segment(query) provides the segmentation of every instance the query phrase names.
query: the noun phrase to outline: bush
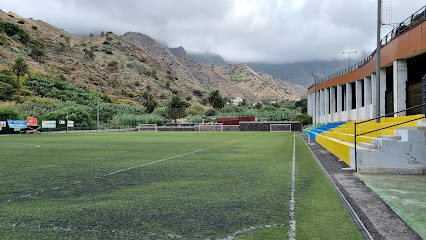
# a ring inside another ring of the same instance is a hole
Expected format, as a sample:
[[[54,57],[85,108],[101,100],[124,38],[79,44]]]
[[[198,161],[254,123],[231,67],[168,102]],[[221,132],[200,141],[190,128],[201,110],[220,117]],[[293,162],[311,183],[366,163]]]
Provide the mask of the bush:
[[[20,114],[19,113],[16,109],[8,107],[4,107],[0,106],[0,119],[3,120],[11,119],[12,120],[17,120],[21,118]]]
[[[2,34],[0,34],[0,45],[2,46],[6,46],[10,45],[10,39],[6,36]]]
[[[169,117],[167,115],[167,113],[165,108],[158,107],[156,108],[155,108],[152,114],[154,114],[160,116],[164,118],[165,118]]]
[[[215,116],[216,115],[216,111],[214,109],[210,109],[205,112],[205,116]]]
[[[0,26],[9,37],[15,36],[20,42],[24,43],[24,44],[28,42],[30,38],[28,34],[22,29],[19,26],[12,23],[6,22],[0,22]]]
[[[125,127],[135,127],[139,124],[152,124],[163,125],[169,121],[165,118],[161,116],[153,114],[136,115],[130,114],[124,114],[120,115],[115,115],[110,123],[110,128]]]
[[[33,25],[30,27],[34,30],[37,30],[39,28],[37,26]]]
[[[203,93],[199,90],[195,89],[197,90],[193,90],[193,92],[196,96],[201,97],[203,96]]]
[[[205,110],[204,109],[202,106],[198,105],[194,105],[190,106],[187,110],[186,108],[186,114],[189,115],[204,115]]]
[[[24,24],[26,23],[22,20],[20,20],[16,23],[23,24]]]
[[[14,88],[13,86],[7,83],[0,82],[0,100],[4,101],[9,100],[10,100],[14,93],[15,93]]]
[[[65,119],[68,115],[68,119],[72,120],[83,125],[84,126],[94,126],[94,122],[92,121],[91,116],[85,109],[76,107],[70,107],[68,108],[55,111],[49,113],[44,116],[43,117],[44,120],[55,120],[57,121]]]

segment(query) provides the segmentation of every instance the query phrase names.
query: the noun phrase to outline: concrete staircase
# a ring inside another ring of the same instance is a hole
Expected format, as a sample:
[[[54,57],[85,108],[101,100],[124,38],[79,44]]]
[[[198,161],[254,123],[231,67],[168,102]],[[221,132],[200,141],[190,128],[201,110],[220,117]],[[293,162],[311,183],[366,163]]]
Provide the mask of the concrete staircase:
[[[410,150],[409,147],[415,145],[423,151],[426,147],[426,136],[422,137],[424,134],[423,129],[426,129],[426,123],[424,123],[425,127],[421,127],[424,121],[414,121],[391,127],[390,126],[425,116],[423,115],[408,116],[387,118],[382,118],[380,123],[372,121],[357,125],[357,134],[366,133],[370,131],[385,127],[389,128],[357,137],[358,168],[360,171],[377,172],[387,172],[383,169],[390,169],[392,164],[394,169],[390,172],[403,168],[417,169],[413,173],[419,174],[417,170],[422,169],[424,164],[426,170],[426,154],[422,155],[416,150]],[[321,145],[353,168],[355,167],[354,150],[354,127],[355,121],[344,124],[339,123],[337,127],[329,129],[322,127],[308,131],[308,134]],[[412,161],[406,158],[406,156],[417,159]],[[386,160],[393,156],[393,161]],[[376,160],[384,158],[383,162]],[[415,143],[411,141],[416,141],[422,143]],[[406,129],[408,127],[412,129]],[[393,147],[388,149],[392,145]]]

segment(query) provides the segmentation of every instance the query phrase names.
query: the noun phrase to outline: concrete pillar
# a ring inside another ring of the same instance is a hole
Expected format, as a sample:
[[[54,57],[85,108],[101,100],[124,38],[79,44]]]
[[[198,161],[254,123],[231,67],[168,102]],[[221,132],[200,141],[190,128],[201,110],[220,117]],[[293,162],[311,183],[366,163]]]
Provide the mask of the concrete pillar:
[[[384,116],[386,114],[385,107],[386,97],[385,99],[386,89],[386,68],[381,68],[380,71],[380,116]]]
[[[319,124],[320,122],[320,91],[316,91],[316,109],[315,107],[316,111],[315,109],[316,117],[316,124]]]
[[[329,106],[330,107],[329,103],[330,97],[330,89],[328,88],[326,88],[324,94],[325,92],[325,103],[324,101],[325,107],[325,121],[326,123],[330,122],[329,115],[330,110]]]
[[[363,92],[362,85],[362,81],[364,80],[357,80],[356,83],[356,101],[357,119],[355,120],[360,120],[361,118],[362,99],[362,90]]]
[[[364,78],[364,99],[365,113],[366,119],[372,118],[371,112],[372,98],[372,85],[371,76],[368,76]]]
[[[346,108],[348,121],[352,120],[351,118],[352,102],[352,84],[350,83],[346,83]]]
[[[308,116],[312,116],[311,113],[311,105],[312,107],[311,102],[311,94],[308,94],[307,99],[307,112]]]
[[[336,113],[336,87],[334,86],[332,87],[330,87],[330,112],[331,122],[334,122],[334,117]]]
[[[337,121],[340,121],[341,119],[341,113],[343,109],[342,108],[343,93],[342,88],[343,88],[342,85],[337,85],[337,114],[336,112],[337,116]]]
[[[373,107],[372,115],[373,113],[372,117],[376,117],[376,113],[377,109],[376,108],[377,104],[376,95],[376,73],[374,73],[370,75],[371,81],[372,89],[371,87],[372,101],[372,109]]]
[[[395,60],[393,63],[393,89],[394,112],[400,111],[406,109],[406,84],[408,77],[407,66],[407,62],[404,58],[399,60]],[[407,112],[402,112],[394,115],[397,116],[405,116]]]
[[[321,89],[320,92],[320,116],[319,121],[320,123],[324,123],[324,119],[325,105],[325,93],[324,89]]]

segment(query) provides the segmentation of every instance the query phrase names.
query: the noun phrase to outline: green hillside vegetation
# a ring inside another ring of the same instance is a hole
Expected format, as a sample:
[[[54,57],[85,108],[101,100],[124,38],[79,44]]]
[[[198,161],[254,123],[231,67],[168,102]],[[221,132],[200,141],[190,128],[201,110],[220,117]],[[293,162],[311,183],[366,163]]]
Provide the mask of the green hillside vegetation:
[[[229,100],[220,94],[218,89],[206,90],[179,78],[167,64],[158,62],[143,50],[126,42],[111,32],[101,33],[101,36],[84,38],[75,36],[37,20],[20,18],[0,11],[0,89],[0,120],[12,119],[16,120],[37,117],[40,125],[42,120],[62,120],[67,117],[76,122],[77,127],[94,129],[97,125],[97,110],[99,104],[99,119],[102,127],[111,128],[133,126],[140,124],[153,124],[164,125],[176,118],[186,118],[189,122],[198,123],[203,119],[214,122],[219,117],[253,116],[270,120],[305,120],[309,122],[305,109],[292,100],[271,105],[267,103],[250,106],[245,99],[242,106],[227,106]],[[250,80],[248,74],[240,72],[231,76],[231,82],[240,83]]]

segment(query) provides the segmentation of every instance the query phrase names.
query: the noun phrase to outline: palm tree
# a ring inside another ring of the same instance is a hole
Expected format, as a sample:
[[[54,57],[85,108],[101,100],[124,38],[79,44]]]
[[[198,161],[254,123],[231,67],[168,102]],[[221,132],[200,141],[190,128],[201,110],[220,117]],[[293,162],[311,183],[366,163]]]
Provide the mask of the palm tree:
[[[19,57],[15,60],[15,61],[10,70],[12,72],[17,76],[17,83],[18,97],[20,94],[20,77],[26,75],[24,74],[29,74],[29,68],[24,59],[25,58]]]
[[[221,95],[219,90],[212,90],[214,91],[210,92],[208,99],[208,102],[216,109],[220,109],[224,107],[226,102],[226,98],[225,98]]]
[[[167,103],[167,109],[166,109],[168,116],[176,122],[176,119],[180,118],[184,116],[185,116],[185,110],[189,105],[189,104],[181,99],[179,95],[173,95],[171,101]]]
[[[152,94],[148,94],[147,98],[143,104],[144,108],[145,107],[148,114],[152,113],[154,110],[158,105],[158,104],[154,98]]]

